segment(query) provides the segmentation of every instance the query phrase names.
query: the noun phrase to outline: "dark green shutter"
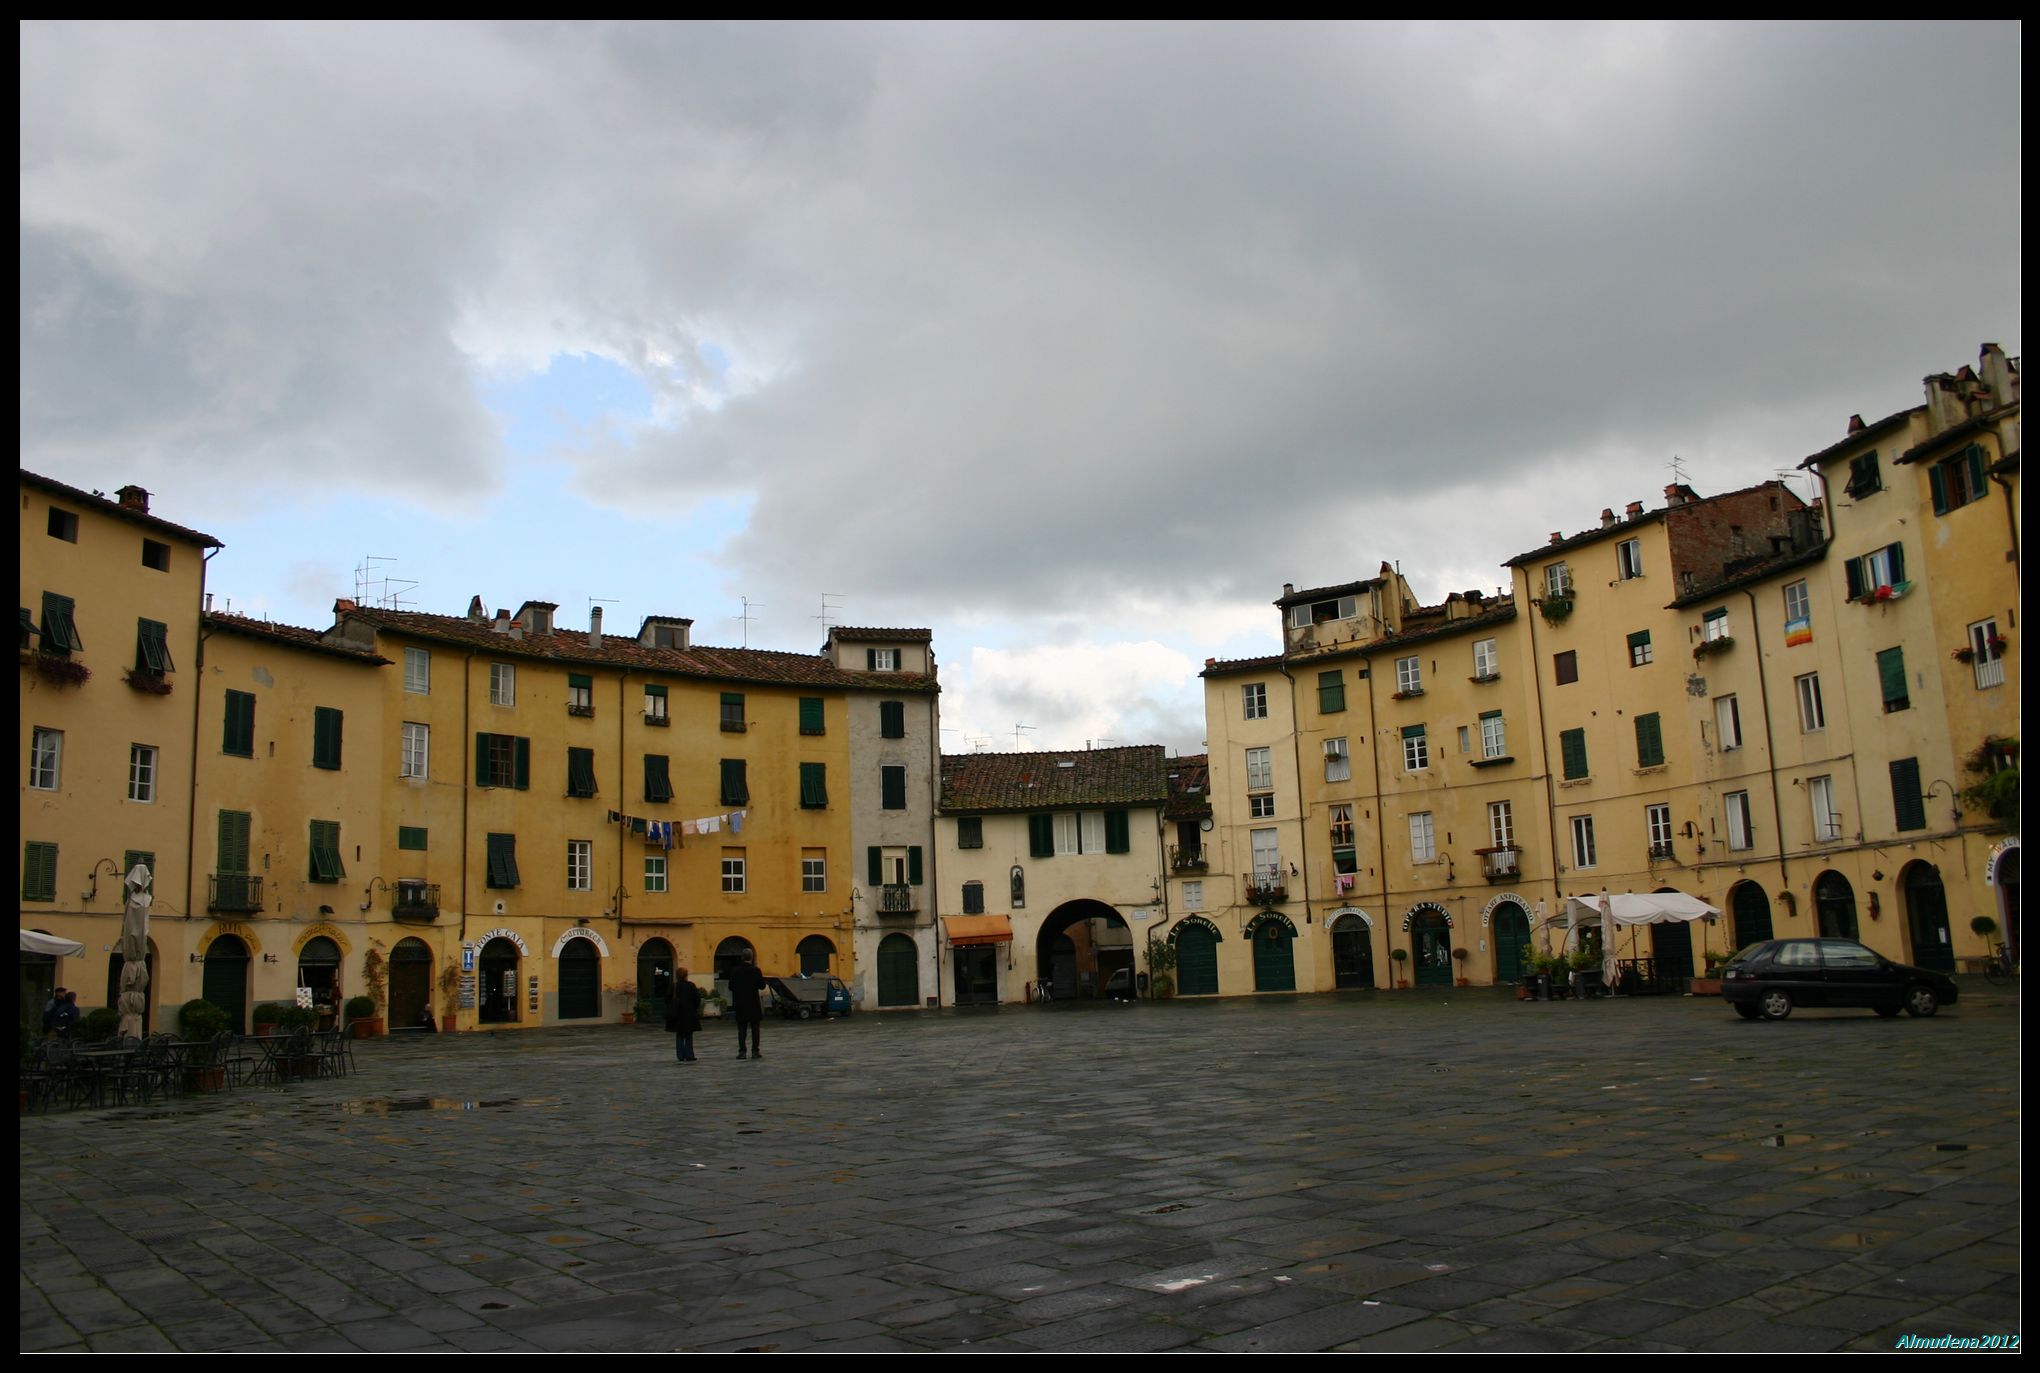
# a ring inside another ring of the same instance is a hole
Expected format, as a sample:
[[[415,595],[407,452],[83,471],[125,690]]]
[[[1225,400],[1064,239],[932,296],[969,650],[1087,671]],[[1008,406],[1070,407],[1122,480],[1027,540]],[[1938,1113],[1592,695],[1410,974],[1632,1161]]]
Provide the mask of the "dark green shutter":
[[[799,730],[804,735],[820,735],[825,732],[824,713],[824,702],[819,698],[799,698]]]
[[[314,749],[313,766],[336,771],[341,766],[343,713],[335,708],[315,707]]]
[[[1878,665],[1884,703],[1887,711],[1909,702],[1909,697],[1902,648],[1892,648],[1878,652]]]
[[[868,883],[875,888],[884,885],[883,857],[881,847],[871,845],[868,849]]]
[[[530,742],[528,738],[519,737],[514,740],[515,767],[514,784],[518,790],[528,790],[530,783]]]
[[[874,649],[867,649],[867,670],[875,671],[877,662],[877,651]]]
[[[72,599],[46,591],[43,600],[43,648],[48,651],[66,654],[84,648],[77,630],[74,618],[75,603]]]
[[[492,734],[478,732],[475,737],[475,782],[478,787],[486,787],[493,784],[490,767]]]
[[[821,763],[804,763],[800,763],[800,779],[801,807],[808,809],[827,808],[826,765]]]
[[[1888,560],[1890,568],[1891,583],[1895,586],[1906,581],[1903,548],[1901,543],[1895,542],[1887,547]]]
[[[1982,446],[1971,444],[1966,451],[1970,480],[1970,499],[1981,499],[1986,490],[1985,463],[1985,454]]]
[[[337,882],[346,875],[340,852],[340,826],[338,822],[313,820],[309,826],[310,859],[308,880],[325,883]]]
[[[577,688],[587,689],[592,692],[592,676],[581,674],[569,674],[568,681],[570,690]]]
[[[1848,601],[1860,600],[1866,593],[1862,559],[1853,558],[1846,561],[1845,568]]]
[[[1587,754],[1583,729],[1561,731],[1561,743],[1564,775],[1568,780],[1586,777],[1588,773]]]
[[[570,748],[568,752],[569,771],[568,796],[585,798],[594,796],[597,790],[592,749]]]
[[[488,868],[487,887],[501,889],[513,888],[519,885],[519,877],[515,857],[515,835],[489,834],[487,838]]]
[[[1933,508],[1936,514],[1946,514],[1950,508],[1946,481],[1941,464],[1935,464],[1928,469]]]
[[[1128,812],[1121,810],[1105,811],[1106,853],[1111,854],[1122,854],[1130,852],[1130,826]]]
[[[748,792],[745,759],[723,759],[720,765],[720,804],[731,805],[748,804]]]
[[[923,852],[921,846],[911,846],[908,850],[908,881],[910,885],[923,885]]]
[[[1920,785],[1920,771],[1917,758],[1907,758],[1892,761],[1889,765],[1896,828],[1901,831],[1919,830],[1926,827],[1924,803]]]
[[[1335,713],[1345,711],[1343,671],[1335,670],[1318,674],[1319,713]]]
[[[224,734],[222,752],[240,756],[253,756],[255,697],[249,693],[230,690],[226,692]]]
[[[218,872],[225,874],[245,874],[249,871],[250,851],[250,814],[245,812],[222,810],[219,814]]]
[[[881,737],[895,739],[905,738],[904,713],[904,706],[902,702],[890,701],[880,703],[881,713]]]
[[[1054,855],[1054,827],[1052,814],[1029,815],[1030,857],[1045,858]]]
[[[57,845],[52,843],[30,842],[25,845],[22,899],[26,901],[55,901]]]
[[[161,675],[174,670],[167,647],[167,626],[163,623],[140,618],[138,625],[137,655],[135,666],[138,671]]]
[[[400,850],[426,850],[428,846],[428,832],[426,828],[401,826],[398,829],[398,846]]]
[[[1664,760],[1660,718],[1657,713],[1636,716],[1635,723],[1639,767],[1650,767],[1662,764]]]
[[[1636,650],[1641,647],[1649,646],[1650,636],[1649,630],[1632,633],[1627,636],[1627,641],[1630,652],[1630,661],[1632,666],[1636,665]]]

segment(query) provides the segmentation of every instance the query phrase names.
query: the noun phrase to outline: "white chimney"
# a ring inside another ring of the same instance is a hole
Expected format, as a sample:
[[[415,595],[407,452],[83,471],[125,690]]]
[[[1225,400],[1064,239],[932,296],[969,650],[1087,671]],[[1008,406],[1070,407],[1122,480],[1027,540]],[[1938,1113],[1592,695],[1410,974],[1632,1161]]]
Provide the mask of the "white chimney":
[[[509,630],[509,616],[506,609],[498,608],[495,613],[495,617],[492,626],[493,631],[499,634],[507,634]]]
[[[592,650],[599,651],[602,647],[602,632],[603,612],[600,606],[594,606],[591,611],[591,622],[589,634],[589,645]]]

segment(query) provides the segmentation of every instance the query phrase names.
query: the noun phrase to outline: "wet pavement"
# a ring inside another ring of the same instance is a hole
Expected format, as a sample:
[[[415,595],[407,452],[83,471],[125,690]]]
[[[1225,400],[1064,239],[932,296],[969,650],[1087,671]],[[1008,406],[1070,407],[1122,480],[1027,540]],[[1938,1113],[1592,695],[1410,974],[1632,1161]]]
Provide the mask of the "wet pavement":
[[[1716,999],[1521,1004],[1483,990],[937,1013],[767,1026],[763,1061],[736,1061],[730,1026],[710,1022],[698,1065],[676,1065],[668,1034],[622,1026],[363,1042],[356,1076],[147,1106],[27,1117],[19,1129],[22,1350],[1433,1350],[1891,1350],[1902,1335],[2003,1335],[2019,1331],[2017,1002],[1965,979],[1963,1003],[1929,1021],[1802,1011],[1783,1023],[1743,1023]]]

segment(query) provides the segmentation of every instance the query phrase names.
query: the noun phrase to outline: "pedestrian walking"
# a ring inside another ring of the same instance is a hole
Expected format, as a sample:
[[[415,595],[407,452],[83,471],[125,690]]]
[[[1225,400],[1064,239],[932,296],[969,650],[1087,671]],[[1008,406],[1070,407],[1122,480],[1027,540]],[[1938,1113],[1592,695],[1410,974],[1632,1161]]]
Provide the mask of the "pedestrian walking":
[[[691,982],[688,970],[682,966],[675,970],[672,991],[666,1005],[666,1028],[675,1034],[676,1061],[686,1064],[697,1061],[692,1037],[701,1029],[701,990]]]
[[[738,1059],[746,1058],[746,1031],[748,1027],[750,1057],[761,1058],[760,1035],[762,1020],[762,995],[765,985],[764,975],[755,965],[755,953],[748,948],[743,951],[742,962],[732,969],[727,978],[733,1014],[737,1025],[739,1044]]]

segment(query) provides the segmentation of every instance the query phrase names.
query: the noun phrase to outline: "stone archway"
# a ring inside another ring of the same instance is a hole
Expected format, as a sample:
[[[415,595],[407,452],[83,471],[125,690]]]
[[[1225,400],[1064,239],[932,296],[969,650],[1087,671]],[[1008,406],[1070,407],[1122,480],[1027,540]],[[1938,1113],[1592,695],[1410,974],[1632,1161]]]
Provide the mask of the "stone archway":
[[[1732,925],[1730,938],[1732,949],[1737,950],[1774,938],[1770,904],[1762,887],[1753,880],[1738,883],[1730,895],[1729,903]]]
[[[1350,909],[1334,913],[1328,921],[1327,927],[1331,935],[1335,987],[1339,989],[1373,989],[1377,986],[1374,968],[1371,922],[1364,912]]]
[[[1817,932],[1821,937],[1859,939],[1855,896],[1852,886],[1841,873],[1831,870],[1821,873],[1813,886],[1817,918]]]
[[[821,935],[808,935],[800,940],[795,951],[800,973],[804,975],[829,974],[832,970],[832,965],[837,951],[832,941]]]
[[[1035,968],[1037,985],[1049,987],[1055,1000],[1098,998],[1112,973],[1122,968],[1132,971],[1135,962],[1130,926],[1116,909],[1100,901],[1080,898],[1059,905],[1045,918],[1036,937]]]
[[[1293,922],[1281,912],[1266,911],[1251,920],[1243,933],[1251,949],[1256,992],[1292,992],[1296,990],[1294,951],[1297,932]]]
[[[1946,894],[1939,869],[1931,862],[1917,861],[1907,865],[1900,874],[1899,888],[1904,895],[1912,964],[1926,969],[1947,973],[1956,971]]]

